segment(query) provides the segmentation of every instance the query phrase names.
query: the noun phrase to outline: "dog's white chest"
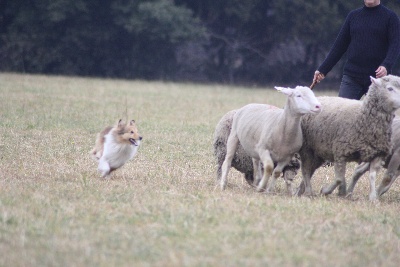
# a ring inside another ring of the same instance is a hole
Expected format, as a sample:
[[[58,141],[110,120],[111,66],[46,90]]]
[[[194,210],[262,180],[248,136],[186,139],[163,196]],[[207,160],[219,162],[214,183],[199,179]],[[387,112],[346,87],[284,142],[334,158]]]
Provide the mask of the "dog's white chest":
[[[105,159],[109,164],[111,168],[118,168],[125,164],[126,162],[134,157],[137,152],[138,146],[134,146],[130,144],[123,144],[117,143],[114,139],[111,134],[107,134],[105,137],[104,149],[103,156]]]

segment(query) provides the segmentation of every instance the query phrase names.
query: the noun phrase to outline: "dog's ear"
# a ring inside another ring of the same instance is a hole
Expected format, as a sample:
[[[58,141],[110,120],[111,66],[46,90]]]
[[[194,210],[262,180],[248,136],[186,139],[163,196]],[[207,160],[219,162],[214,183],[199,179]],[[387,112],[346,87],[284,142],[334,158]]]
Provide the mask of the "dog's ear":
[[[123,122],[122,124],[122,119],[119,119],[118,123],[117,124],[118,127],[122,126]]]
[[[131,120],[130,123],[130,125],[134,125],[135,124],[135,120]]]

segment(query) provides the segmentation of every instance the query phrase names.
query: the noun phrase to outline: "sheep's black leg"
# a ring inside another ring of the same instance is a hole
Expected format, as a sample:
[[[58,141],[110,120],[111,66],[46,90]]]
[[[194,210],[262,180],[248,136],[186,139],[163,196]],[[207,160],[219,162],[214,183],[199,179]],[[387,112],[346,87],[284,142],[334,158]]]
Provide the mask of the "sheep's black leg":
[[[303,179],[300,185],[295,194],[298,196],[304,195],[309,196],[313,196],[313,193],[311,183],[311,179],[316,169],[317,169],[322,165],[323,161],[322,159],[318,157],[314,157],[314,155],[313,151],[306,149],[302,148],[300,152],[301,166],[302,175]]]

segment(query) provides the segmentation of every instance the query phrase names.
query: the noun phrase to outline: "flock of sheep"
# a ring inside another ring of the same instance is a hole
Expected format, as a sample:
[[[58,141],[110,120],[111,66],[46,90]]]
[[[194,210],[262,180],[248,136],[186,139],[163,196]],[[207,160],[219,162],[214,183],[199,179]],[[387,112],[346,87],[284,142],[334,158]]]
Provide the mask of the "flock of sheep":
[[[316,97],[309,87],[283,88],[275,88],[287,96],[286,104],[283,109],[264,104],[250,104],[236,110],[232,110],[223,116],[217,125],[214,135],[214,151],[217,161],[217,175],[221,189],[225,189],[230,168],[233,167],[244,174],[246,181],[259,191],[272,192],[277,178],[283,175],[289,194],[313,196],[311,179],[315,171],[326,162],[331,162],[334,166],[335,179],[332,184],[321,189],[321,194],[326,195],[331,194],[337,187],[339,196],[350,196],[358,180],[369,169],[370,192],[369,199],[375,200],[389,189],[399,174],[400,158],[400,118],[395,118],[395,112],[400,106],[400,77],[389,75],[379,79],[371,78],[371,85],[367,94],[363,101],[345,99],[338,97]],[[345,176],[347,162],[359,162],[347,189]],[[376,175],[382,165],[382,160],[386,169],[381,183],[377,190],[375,186]],[[302,174],[302,182],[296,190],[292,190],[292,182],[300,167]]]

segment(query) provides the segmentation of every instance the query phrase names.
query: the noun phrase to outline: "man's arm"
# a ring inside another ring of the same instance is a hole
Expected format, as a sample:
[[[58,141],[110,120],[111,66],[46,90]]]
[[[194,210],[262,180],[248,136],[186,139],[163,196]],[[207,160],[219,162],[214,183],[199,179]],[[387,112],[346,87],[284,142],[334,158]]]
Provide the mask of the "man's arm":
[[[399,56],[400,50],[400,23],[399,19],[396,14],[393,13],[390,19],[390,23],[388,31],[388,43],[389,41],[388,51],[384,60],[381,65],[382,66],[386,68],[388,73],[390,73],[394,64]]]
[[[350,43],[351,38],[350,35],[350,13],[347,17],[345,22],[342,27],[333,45],[330,50],[330,51],[325,59],[318,69],[319,72],[325,76],[326,76],[337,63],[341,58],[343,55],[347,50]]]

